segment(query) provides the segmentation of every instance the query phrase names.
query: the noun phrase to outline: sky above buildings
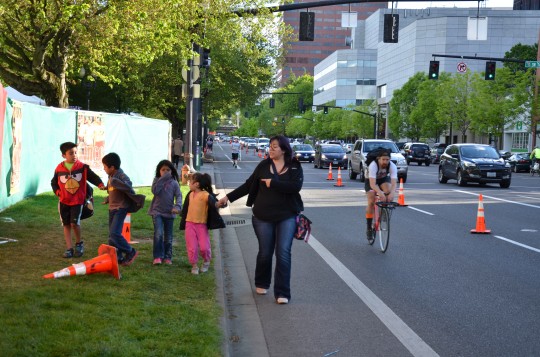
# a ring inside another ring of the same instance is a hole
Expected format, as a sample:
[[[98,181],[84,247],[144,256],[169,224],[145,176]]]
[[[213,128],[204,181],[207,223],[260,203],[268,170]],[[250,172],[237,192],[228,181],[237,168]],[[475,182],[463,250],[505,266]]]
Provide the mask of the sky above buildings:
[[[394,3],[394,8],[401,9],[421,9],[431,7],[442,7],[451,8],[456,7],[467,8],[471,7],[475,8],[479,5],[477,1],[461,1],[457,2],[451,1],[442,1],[444,2],[436,1],[424,1],[420,2],[398,1]],[[513,8],[513,0],[488,0],[481,2],[480,6],[492,8],[498,7]],[[388,7],[391,8],[393,3],[389,2]]]

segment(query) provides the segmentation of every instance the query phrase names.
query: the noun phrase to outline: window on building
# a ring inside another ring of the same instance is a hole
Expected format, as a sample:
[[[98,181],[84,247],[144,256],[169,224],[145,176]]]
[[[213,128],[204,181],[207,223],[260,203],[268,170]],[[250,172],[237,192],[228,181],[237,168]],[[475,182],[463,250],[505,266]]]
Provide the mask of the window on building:
[[[525,132],[519,132],[517,133],[512,133],[512,144],[511,146],[512,150],[510,151],[519,150],[524,150],[522,149],[528,150],[529,142],[529,134]]]
[[[377,87],[377,98],[385,98],[387,94],[386,93],[386,84],[384,85],[380,85],[382,86]]]
[[[347,61],[346,61],[340,60],[342,61],[337,61],[337,67],[339,68],[343,67],[347,67]]]

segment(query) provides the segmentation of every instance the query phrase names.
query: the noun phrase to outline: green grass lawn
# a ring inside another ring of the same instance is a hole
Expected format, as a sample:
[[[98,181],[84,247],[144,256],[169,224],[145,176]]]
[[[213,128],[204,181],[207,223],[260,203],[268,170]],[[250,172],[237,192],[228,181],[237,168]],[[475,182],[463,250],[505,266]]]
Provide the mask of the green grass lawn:
[[[68,259],[62,258],[65,247],[62,228],[57,211],[57,197],[50,193],[27,199],[0,213],[0,237],[18,240],[0,245],[0,356],[221,356],[222,334],[218,324],[222,310],[217,303],[213,268],[206,274],[192,275],[186,253],[184,234],[178,230],[179,218],[175,220],[173,265],[152,266],[152,247],[153,227],[151,217],[146,213],[152,197],[149,187],[136,189],[147,197],[145,207],[131,216],[132,242],[140,255],[130,267],[120,267],[121,281],[109,274],[103,273],[44,280],[43,275],[60,270],[71,265],[96,257],[98,247],[108,242],[108,206],[101,204],[106,194],[95,189],[95,215],[82,222],[82,236],[85,243],[84,257]],[[188,187],[182,187],[184,198]]]

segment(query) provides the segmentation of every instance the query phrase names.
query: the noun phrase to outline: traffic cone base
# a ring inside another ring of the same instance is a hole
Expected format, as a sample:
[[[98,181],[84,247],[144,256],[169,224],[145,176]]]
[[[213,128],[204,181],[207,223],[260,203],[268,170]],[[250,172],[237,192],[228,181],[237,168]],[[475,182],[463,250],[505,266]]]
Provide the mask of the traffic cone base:
[[[50,279],[54,279],[68,276],[81,275],[86,275],[103,272],[111,274],[117,279],[120,279],[117,257],[116,248],[108,245],[102,244],[98,250],[98,256],[92,259],[79,263],[73,265],[56,272],[44,275],[43,278]]]
[[[334,186],[339,187],[343,187],[344,185],[342,183],[341,168],[342,167],[338,166],[338,173],[336,185],[335,183]]]
[[[477,215],[476,226],[476,228],[469,231],[473,234],[490,234],[492,230],[486,229],[485,222],[485,220],[483,204],[483,197],[480,193],[479,198],[478,211]]]
[[[404,191],[403,184],[403,180],[404,179],[400,178],[400,184],[398,198],[398,204],[401,206],[407,206],[409,205],[405,204]]]
[[[328,175],[326,180],[335,180],[333,179],[332,170],[332,165],[330,162],[329,166],[329,170]],[[321,163],[321,168],[323,167]]]

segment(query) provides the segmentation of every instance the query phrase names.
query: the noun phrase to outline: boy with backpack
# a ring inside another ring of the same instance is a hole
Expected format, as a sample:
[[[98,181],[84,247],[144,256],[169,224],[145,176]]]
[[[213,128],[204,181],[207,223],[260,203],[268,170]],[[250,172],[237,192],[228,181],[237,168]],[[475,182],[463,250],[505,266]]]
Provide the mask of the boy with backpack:
[[[97,186],[101,189],[105,189],[104,184],[98,175],[91,170],[89,166],[77,160],[77,145],[72,142],[65,142],[60,145],[60,150],[64,159],[56,168],[51,183],[52,190],[59,198],[59,208],[58,208],[63,226],[64,236],[67,248],[63,256],[64,258],[81,257],[84,252],[84,244],[81,237],[81,228],[80,223],[84,204],[87,199],[87,191],[90,186],[87,185],[87,181]],[[75,251],[72,245],[72,229],[75,235],[76,239]]]

